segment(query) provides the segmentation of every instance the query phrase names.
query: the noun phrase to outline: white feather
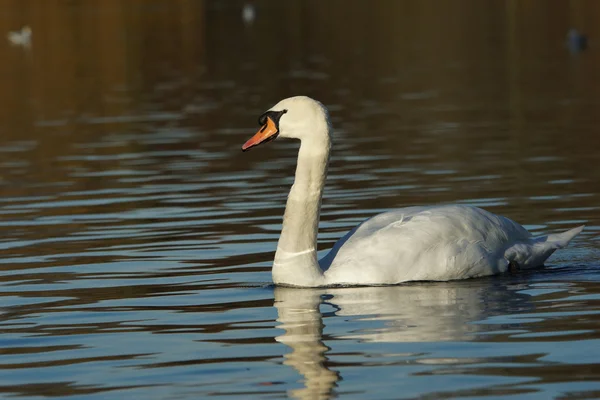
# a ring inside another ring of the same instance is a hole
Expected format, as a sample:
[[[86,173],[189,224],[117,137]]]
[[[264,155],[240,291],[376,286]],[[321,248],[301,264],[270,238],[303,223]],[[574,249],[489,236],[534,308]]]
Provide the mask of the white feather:
[[[395,284],[408,281],[438,281],[473,278],[506,272],[511,262],[525,269],[540,266],[555,250],[566,246],[584,227],[577,227],[561,234],[534,237],[518,223],[473,206],[453,205],[402,208],[374,216],[361,224],[339,240],[324,258],[317,262],[316,243],[321,199],[326,177],[331,143],[331,128],[327,109],[320,103],[303,95],[282,100],[269,111],[285,111],[279,121],[279,137],[300,139],[301,145],[299,150],[295,180],[288,197],[282,228],[273,266],[273,279],[276,284],[296,286],[365,285]]]

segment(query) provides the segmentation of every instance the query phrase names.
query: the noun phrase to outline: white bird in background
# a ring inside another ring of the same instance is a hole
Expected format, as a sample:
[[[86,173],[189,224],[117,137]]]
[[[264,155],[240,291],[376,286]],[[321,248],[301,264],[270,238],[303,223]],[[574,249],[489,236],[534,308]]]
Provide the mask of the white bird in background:
[[[256,15],[254,6],[252,4],[248,3],[246,4],[245,4],[242,10],[242,18],[245,24],[249,25],[253,24]]]
[[[31,46],[32,31],[29,26],[23,26],[20,31],[11,31],[7,33],[7,38],[10,44],[14,46],[18,46],[28,48]]]
[[[495,215],[477,207],[465,205],[418,206],[397,209],[377,215],[365,221],[341,238],[321,260],[317,260],[317,235],[321,202],[328,166],[332,130],[327,109],[320,103],[308,97],[298,96],[282,100],[259,118],[260,130],[241,147],[243,151],[278,137],[299,139],[300,143],[295,178],[288,197],[280,236],[272,269],[273,282],[280,285],[310,287],[341,285],[374,285],[395,284],[408,281],[443,281],[478,277],[542,266],[547,258],[557,249],[565,247],[582,230],[581,226],[562,233],[535,237],[519,224],[505,217]]]

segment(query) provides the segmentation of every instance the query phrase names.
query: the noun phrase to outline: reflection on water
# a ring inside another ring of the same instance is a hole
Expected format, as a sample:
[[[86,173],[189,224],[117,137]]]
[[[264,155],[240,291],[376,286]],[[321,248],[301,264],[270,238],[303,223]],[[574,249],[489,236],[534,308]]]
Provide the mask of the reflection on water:
[[[324,345],[322,340],[323,330],[322,316],[319,309],[321,301],[321,291],[311,289],[302,292],[289,288],[275,288],[275,307],[277,308],[279,327],[286,331],[283,335],[276,337],[277,341],[287,345],[292,349],[291,353],[286,354],[284,364],[292,367],[300,373],[304,379],[303,388],[292,390],[289,394],[295,398],[305,399],[318,398],[328,398],[332,396],[334,387],[340,378],[337,372],[327,368],[324,364],[326,357],[325,352],[330,349]]]
[[[292,398],[328,398],[340,378],[339,373],[326,367],[328,347],[323,343],[323,316],[320,310],[321,304],[334,309],[333,314],[338,317],[351,317],[355,327],[349,332],[336,335],[336,340],[356,340],[362,342],[390,343],[397,342],[413,343],[417,342],[470,341],[476,338],[475,333],[481,330],[481,325],[472,324],[492,314],[499,303],[484,302],[485,292],[484,285],[440,284],[422,284],[385,287],[326,289],[298,289],[279,287],[275,289],[275,306],[278,312],[279,327],[285,330],[284,334],[275,339],[293,349],[286,355],[284,364],[294,367],[304,378],[304,388],[291,391]],[[494,301],[511,300],[510,296],[494,291]],[[417,356],[417,354],[406,354],[402,357]],[[516,296],[522,301],[526,296]]]
[[[382,2],[294,0],[285,2],[193,0],[69,1],[4,1],[0,23],[0,137],[0,393],[28,397],[198,398],[207,397],[382,398],[520,396],[592,398],[600,393],[598,358],[600,283],[598,242],[600,229],[599,114],[600,57],[594,38],[600,37],[600,3],[592,0],[551,4],[544,1],[490,3],[470,0],[440,4],[429,1]],[[570,248],[553,256],[548,269],[522,275],[459,282],[386,287],[297,290],[270,287],[270,266],[279,233],[284,202],[294,169],[297,144],[278,142],[242,157],[238,147],[254,131],[257,116],[281,98],[296,94],[310,95],[329,105],[335,129],[334,146],[322,213],[319,250],[325,251],[346,231],[370,215],[399,206],[456,202],[478,205],[520,221],[537,235],[585,223],[588,227]],[[586,50],[570,52],[566,34],[573,29],[590,37]],[[31,27],[30,46],[14,46],[5,34]]]
[[[521,280],[500,278],[467,282],[437,283],[365,288],[313,289],[275,288],[275,301],[280,327],[285,332],[275,339],[291,348],[283,363],[292,367],[303,377],[302,387],[287,392],[293,398],[328,398],[338,391],[343,394],[343,379],[353,367],[360,365],[368,378],[365,384],[372,385],[370,369],[406,369],[410,380],[399,385],[409,398],[423,392],[421,376],[477,375],[533,377],[477,389],[477,383],[470,390],[456,391],[453,395],[474,396],[525,393],[536,390],[547,391],[552,389],[539,388],[538,384],[568,382],[567,378],[553,375],[557,362],[576,362],[573,366],[584,380],[598,380],[598,376],[591,377],[585,372],[595,364],[596,355],[585,355],[585,350],[572,342],[580,340],[593,347],[600,338],[596,328],[599,309],[598,284],[593,285],[596,292],[593,296],[575,294],[582,290],[566,283],[537,282],[528,278]],[[445,397],[456,390],[453,386],[468,386],[458,377],[454,383],[432,388],[432,395]],[[596,304],[582,313],[577,303],[586,297]],[[548,353],[547,349],[559,343],[566,348]],[[519,374],[525,367],[527,374]]]

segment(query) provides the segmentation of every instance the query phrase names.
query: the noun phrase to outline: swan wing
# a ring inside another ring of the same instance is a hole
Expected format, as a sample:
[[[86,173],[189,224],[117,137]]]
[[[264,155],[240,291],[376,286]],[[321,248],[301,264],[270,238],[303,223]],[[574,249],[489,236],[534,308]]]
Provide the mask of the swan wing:
[[[364,222],[337,242],[330,253],[320,263],[325,272],[325,281],[329,284],[390,284],[418,280],[448,280],[490,275],[506,271],[509,261],[518,255],[524,259],[523,250],[530,251],[530,259],[537,261],[544,257],[531,255],[533,243],[542,243],[542,239],[532,239],[531,234],[519,224],[509,219],[472,206],[462,205],[450,205],[433,207],[408,207],[380,214]],[[547,244],[565,241],[568,237],[560,237],[558,241],[546,240]]]

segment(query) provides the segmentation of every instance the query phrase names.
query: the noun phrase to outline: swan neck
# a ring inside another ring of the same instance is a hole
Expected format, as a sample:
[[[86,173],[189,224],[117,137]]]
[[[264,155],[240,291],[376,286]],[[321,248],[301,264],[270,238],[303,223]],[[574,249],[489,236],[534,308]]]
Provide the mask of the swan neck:
[[[318,286],[322,284],[323,274],[319,266],[317,258],[317,237],[321,202],[328,166],[330,145],[328,131],[321,143],[313,140],[303,140],[300,147],[294,182],[288,196],[284,215],[281,235],[278,244],[273,267],[273,279],[276,284],[281,284],[301,286]]]

